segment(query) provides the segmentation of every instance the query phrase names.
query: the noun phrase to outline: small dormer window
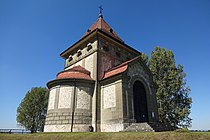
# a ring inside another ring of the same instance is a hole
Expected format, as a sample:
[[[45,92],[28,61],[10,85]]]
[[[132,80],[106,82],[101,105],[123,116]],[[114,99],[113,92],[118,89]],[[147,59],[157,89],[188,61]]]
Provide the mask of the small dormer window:
[[[88,43],[87,47],[87,51],[90,51],[88,50],[92,49],[92,44],[90,43]]]
[[[116,52],[116,54],[118,57],[122,57],[121,56],[120,52]]]
[[[104,47],[103,45],[103,50],[105,51],[109,51],[109,46],[105,45]]]
[[[73,60],[72,55],[69,55],[68,60],[69,62]]]
[[[111,27],[109,31],[111,32],[109,33],[113,33],[113,29]]]
[[[82,53],[80,49],[77,51],[77,57],[79,57]]]

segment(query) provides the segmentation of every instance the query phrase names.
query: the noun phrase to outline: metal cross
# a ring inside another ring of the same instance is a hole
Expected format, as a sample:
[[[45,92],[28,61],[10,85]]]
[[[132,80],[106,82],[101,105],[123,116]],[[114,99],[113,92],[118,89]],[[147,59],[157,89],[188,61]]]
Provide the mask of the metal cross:
[[[100,11],[100,15],[102,15],[102,10],[103,10],[102,6],[99,6]]]

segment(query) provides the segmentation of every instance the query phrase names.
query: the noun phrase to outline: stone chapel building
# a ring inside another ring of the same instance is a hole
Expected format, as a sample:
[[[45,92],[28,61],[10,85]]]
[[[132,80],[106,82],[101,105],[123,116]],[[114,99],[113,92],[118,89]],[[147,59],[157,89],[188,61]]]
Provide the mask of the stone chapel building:
[[[90,128],[98,132],[116,132],[123,131],[133,124],[150,123],[158,121],[158,117],[155,86],[152,75],[150,71],[140,58],[141,52],[138,51],[124,43],[122,39],[117,34],[106,22],[103,18],[101,12],[97,20],[78,41],[61,53],[60,55],[65,61],[64,70],[58,73],[55,80],[53,80],[47,83],[50,92],[47,115],[44,128],[44,132],[83,132],[90,131]]]

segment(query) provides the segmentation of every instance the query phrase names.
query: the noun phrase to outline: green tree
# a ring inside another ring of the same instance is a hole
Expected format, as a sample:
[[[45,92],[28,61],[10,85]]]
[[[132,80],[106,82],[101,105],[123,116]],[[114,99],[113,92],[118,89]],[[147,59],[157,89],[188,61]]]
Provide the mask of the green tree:
[[[29,91],[27,93],[17,109],[17,117],[16,119],[19,125],[31,131],[31,133],[33,133],[39,131],[43,131],[45,118],[46,118],[47,108],[49,92],[48,91],[46,88],[38,87],[34,87],[36,88],[33,88]]]
[[[183,70],[183,66],[181,65],[176,66],[173,52],[164,48],[156,47],[154,51],[151,53],[151,57],[148,63],[150,69],[153,75],[154,81],[156,82],[157,86],[157,102],[159,107],[158,109],[159,115],[159,119],[161,123],[168,123],[175,126],[183,127],[187,127],[191,126],[191,120],[193,120],[189,117],[192,101],[191,97],[189,96],[190,92],[190,88],[186,86],[186,75],[184,71]]]
[[[148,65],[148,60],[149,62],[148,56],[146,54],[142,53],[141,56],[141,58],[146,65]]]

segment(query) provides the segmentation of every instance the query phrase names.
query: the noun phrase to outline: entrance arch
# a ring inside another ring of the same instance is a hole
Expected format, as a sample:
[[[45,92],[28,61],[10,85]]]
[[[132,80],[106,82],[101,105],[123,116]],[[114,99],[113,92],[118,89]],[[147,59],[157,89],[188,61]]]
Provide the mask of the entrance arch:
[[[137,81],[134,82],[133,87],[133,93],[134,109],[134,119],[135,119],[137,123],[143,122],[147,122],[149,121],[148,116],[147,99],[146,94],[146,90],[142,82],[141,82],[137,80]]]

